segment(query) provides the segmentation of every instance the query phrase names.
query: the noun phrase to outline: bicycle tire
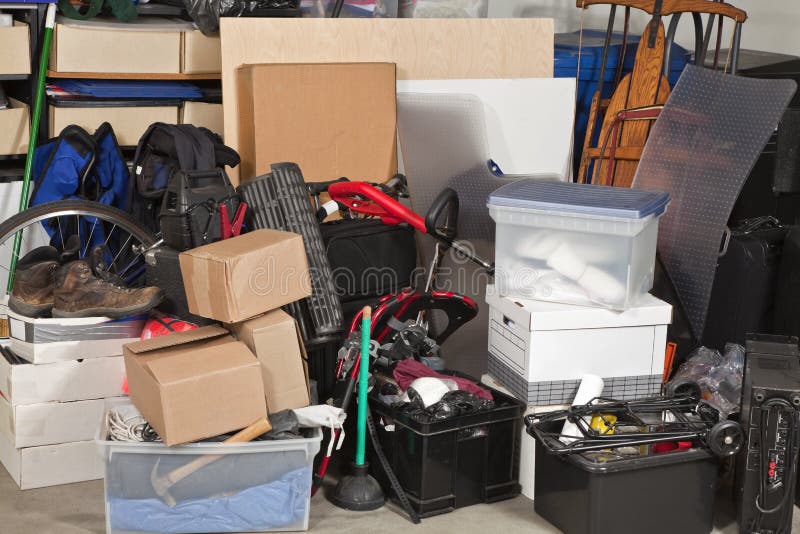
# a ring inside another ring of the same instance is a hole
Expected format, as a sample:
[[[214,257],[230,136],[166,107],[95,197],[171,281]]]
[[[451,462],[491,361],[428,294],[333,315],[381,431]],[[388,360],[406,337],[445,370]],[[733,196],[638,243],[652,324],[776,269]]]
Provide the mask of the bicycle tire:
[[[155,236],[145,229],[127,213],[117,208],[93,201],[83,200],[60,200],[37,205],[20,212],[0,223],[0,243],[3,243],[17,232],[32,224],[52,217],[77,215],[90,217],[96,216],[121,228],[137,239],[143,245],[150,247],[156,242]]]

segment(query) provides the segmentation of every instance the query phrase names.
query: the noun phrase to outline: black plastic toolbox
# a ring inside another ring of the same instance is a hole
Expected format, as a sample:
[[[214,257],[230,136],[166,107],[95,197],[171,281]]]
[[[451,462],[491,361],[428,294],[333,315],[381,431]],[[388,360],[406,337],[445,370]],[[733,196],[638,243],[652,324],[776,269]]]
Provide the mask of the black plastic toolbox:
[[[516,399],[482,385],[492,393],[496,404],[494,409],[453,418],[433,423],[421,423],[383,403],[374,396],[370,396],[370,404],[383,450],[412,505],[421,517],[433,516],[474,504],[494,502],[515,497],[520,494],[521,488],[518,482],[519,468],[519,451],[525,405]],[[383,487],[387,496],[392,494],[388,481],[377,460],[371,458],[371,471]],[[394,431],[387,431],[381,423],[394,424]]]
[[[709,450],[697,448],[646,456],[614,460],[604,463],[596,463],[579,454],[555,455],[537,440],[535,450],[535,467],[534,508],[536,513],[567,534],[706,534],[712,531],[714,495],[718,471],[718,460]],[[548,430],[557,432],[563,421],[558,421]]]

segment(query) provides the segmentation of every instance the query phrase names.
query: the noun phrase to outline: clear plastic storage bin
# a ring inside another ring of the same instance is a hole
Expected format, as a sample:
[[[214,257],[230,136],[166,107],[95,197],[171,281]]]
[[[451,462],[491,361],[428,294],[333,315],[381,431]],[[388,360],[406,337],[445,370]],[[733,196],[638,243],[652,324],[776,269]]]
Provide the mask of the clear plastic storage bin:
[[[308,526],[313,460],[320,448],[321,430],[315,429],[310,438],[228,444],[206,442],[170,447],[157,443],[105,441],[106,431],[101,429],[98,445],[105,462],[106,533],[175,533],[305,531]],[[177,469],[201,458],[203,464],[209,456],[217,458],[169,487],[169,498],[159,495],[155,488]]]
[[[521,180],[501,187],[490,195],[488,202],[489,213],[496,223],[496,258],[495,283],[502,296],[598,306],[622,310],[635,305],[640,296],[652,289],[659,216],[663,214],[669,201],[668,193],[583,184]]]

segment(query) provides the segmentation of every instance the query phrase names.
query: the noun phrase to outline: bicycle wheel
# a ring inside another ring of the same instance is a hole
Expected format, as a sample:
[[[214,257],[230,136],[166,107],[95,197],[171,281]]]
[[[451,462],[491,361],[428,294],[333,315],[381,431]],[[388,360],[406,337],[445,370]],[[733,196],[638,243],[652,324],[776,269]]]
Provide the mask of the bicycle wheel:
[[[78,200],[64,200],[41,204],[23,211],[0,223],[0,288],[4,303],[9,285],[11,259],[14,254],[13,247],[15,233],[22,232],[22,242],[18,258],[39,246],[52,245],[61,250],[72,234],[78,236],[80,245],[77,255],[82,258],[94,247],[100,245],[104,247],[105,260],[109,272],[119,277],[129,286],[143,285],[145,271],[144,252],[156,243],[155,237],[142,227],[128,214],[116,208],[92,201]]]

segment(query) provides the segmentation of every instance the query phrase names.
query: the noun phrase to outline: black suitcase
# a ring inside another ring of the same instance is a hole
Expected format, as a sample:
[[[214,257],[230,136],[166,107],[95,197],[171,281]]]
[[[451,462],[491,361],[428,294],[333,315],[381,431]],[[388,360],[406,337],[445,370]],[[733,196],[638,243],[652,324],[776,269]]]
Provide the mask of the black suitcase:
[[[189,312],[178,256],[179,252],[166,246],[162,246],[146,252],[145,257],[146,269],[145,276],[147,285],[160,287],[165,292],[165,300],[157,307],[160,311],[201,326],[213,324],[213,320],[194,315]]]
[[[705,346],[722,350],[727,342],[733,342],[744,345],[746,333],[772,333],[775,301],[775,293],[783,244],[788,230],[773,217],[762,217],[744,221],[725,236],[715,275],[702,341]]]
[[[779,269],[774,312],[774,333],[787,336],[800,336],[800,227],[795,227],[789,231],[785,240]]]

